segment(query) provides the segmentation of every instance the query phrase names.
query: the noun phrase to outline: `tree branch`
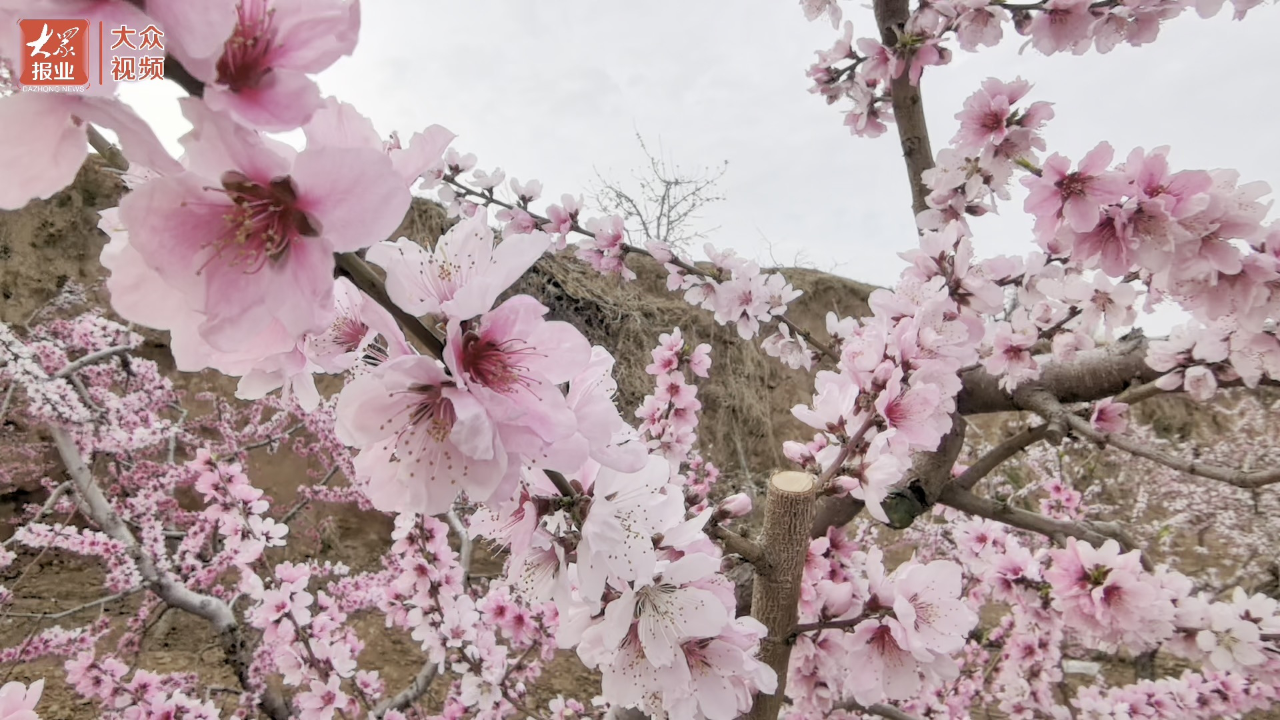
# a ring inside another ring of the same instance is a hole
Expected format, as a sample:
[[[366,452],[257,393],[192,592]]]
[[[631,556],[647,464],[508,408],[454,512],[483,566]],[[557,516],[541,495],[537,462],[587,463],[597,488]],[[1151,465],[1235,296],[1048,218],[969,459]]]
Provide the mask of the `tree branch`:
[[[404,710],[410,706],[426,693],[437,674],[437,664],[432,662],[428,661],[406,688],[396,695],[383,701],[376,706],[370,715],[376,718],[381,718],[388,712],[392,710]]]
[[[777,673],[777,688],[774,694],[757,694],[751,711],[746,717],[750,720],[776,720],[785,698],[789,660],[792,648],[790,638],[796,623],[801,582],[815,507],[816,482],[813,475],[796,472],[781,472],[770,478],[766,502],[762,544],[765,563],[755,568],[751,614],[769,630],[761,645],[760,659]]]
[[[107,348],[87,355],[69,363],[52,376],[56,378],[65,378],[86,367],[104,359],[124,354],[132,350],[132,346],[122,345]]]
[[[1089,421],[1075,414],[1067,413],[1064,419],[1073,431],[1102,445],[1108,445],[1181,472],[1223,482],[1242,489],[1256,489],[1280,482],[1280,466],[1263,471],[1249,472],[1185,459],[1152,448],[1134,439],[1120,434],[1098,432]]]
[[[154,559],[140,545],[128,527],[116,513],[97,484],[74,441],[64,428],[50,427],[54,442],[87,515],[109,536],[125,545],[127,553],[135,562],[146,586],[167,604],[202,618],[209,622],[217,634],[228,664],[232,667],[246,692],[253,692],[250,676],[251,653],[242,635],[238,620],[230,606],[219,598],[195,592],[159,570]],[[275,720],[287,720],[291,713],[281,697],[269,687],[263,687],[259,701],[263,710]]]
[[[1017,508],[1001,502],[977,496],[955,485],[949,485],[943,492],[938,502],[973,515],[997,521],[1018,528],[1043,535],[1060,545],[1065,545],[1067,538],[1076,538],[1097,547],[1109,540],[1116,540],[1125,551],[1136,549],[1114,525],[1106,527],[1116,534],[1104,534],[1099,527],[1089,523],[1058,520]],[[1142,564],[1150,569],[1149,562],[1144,555]]]
[[[841,704],[834,709],[838,710],[855,711],[877,715],[890,720],[921,720],[921,718],[917,717],[888,704],[879,703],[868,706],[863,706],[853,701],[849,701]]]
[[[914,215],[918,215],[928,209],[926,199],[929,192],[922,179],[923,173],[935,166],[919,87],[910,84],[909,69],[904,69],[900,75],[891,81],[891,100],[912,195]],[[874,0],[873,6],[877,24],[880,30],[882,44],[887,48],[900,50],[899,36],[910,15],[909,0]],[[902,54],[902,61],[909,66],[911,61],[911,52]]]
[[[382,280],[370,266],[360,257],[353,253],[335,254],[336,267],[341,274],[349,279],[359,289],[392,314],[398,323],[419,346],[419,350],[438,358],[443,358],[444,344],[421,320],[404,311],[390,299]]]
[[[965,490],[970,490],[983,478],[1004,462],[1044,438],[1048,427],[1046,423],[1025,430],[1007,439],[981,457],[954,480],[954,485]]]
[[[765,551],[754,542],[720,525],[713,525],[706,530],[709,536],[720,541],[724,550],[728,553],[738,554],[759,569],[765,562]]]
[[[1154,381],[1164,374],[1149,367],[1145,360],[1148,344],[1148,338],[1139,337],[1120,340],[1104,347],[1082,352],[1071,362],[1049,362],[1043,367],[1040,378],[1019,385],[1019,391],[1043,390],[1064,403],[1090,402],[1122,393],[1134,384]],[[1024,409],[1014,401],[1013,394],[1000,388],[999,379],[979,367],[962,374],[963,387],[957,398],[958,411],[965,416]]]

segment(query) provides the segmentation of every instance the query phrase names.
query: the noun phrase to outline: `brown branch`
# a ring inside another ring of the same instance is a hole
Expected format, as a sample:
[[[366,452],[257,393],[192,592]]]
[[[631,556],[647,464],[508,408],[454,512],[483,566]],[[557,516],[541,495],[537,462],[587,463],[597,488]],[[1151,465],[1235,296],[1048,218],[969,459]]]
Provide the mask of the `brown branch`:
[[[227,662],[232,667],[245,691],[252,692],[249,671],[252,660],[251,653],[243,637],[238,619],[230,606],[219,598],[195,592],[159,569],[155,561],[138,542],[133,534],[112,507],[85,463],[74,441],[64,428],[52,427],[51,433],[62,461],[87,514],[106,534],[124,545],[129,556],[135,563],[146,587],[167,604],[202,618],[209,622],[217,634]],[[263,688],[259,700],[262,709],[275,720],[287,720],[291,714],[283,699],[272,688]]]
[[[1120,340],[1104,347],[1082,352],[1072,362],[1050,362],[1043,367],[1040,378],[1019,386],[1020,391],[1042,390],[1057,398],[1063,403],[1090,402],[1119,395],[1136,383],[1148,383],[1164,374],[1149,367],[1145,361],[1148,344],[1147,338],[1139,336]],[[958,411],[965,416],[987,413],[1023,410],[1014,400],[1013,394],[999,387],[999,379],[979,367],[962,374],[963,387],[957,398]]]
[[[437,673],[437,663],[427,661],[415,677],[406,688],[396,695],[383,701],[376,706],[371,714],[375,718],[381,718],[388,712],[392,710],[403,710],[409,707],[427,692]]]
[[[955,479],[953,484],[965,490],[970,490],[982,479],[1004,462],[1044,438],[1048,427],[1046,423],[1025,430],[1005,440],[980,458]]]
[[[880,703],[864,706],[853,701],[849,701],[832,708],[835,710],[854,711],[872,714],[891,720],[921,720],[921,718],[910,714],[891,705]]]
[[[91,124],[86,124],[88,141],[91,146],[109,167],[123,172],[128,170],[130,165],[120,149],[111,143]]]
[[[909,70],[911,51],[902,52],[902,61],[908,66],[891,83],[891,101],[911,190],[914,214],[918,215],[928,209],[926,199],[929,192],[922,179],[923,173],[934,166],[934,162],[920,90],[910,82]],[[909,0],[873,0],[874,11],[884,47],[901,51],[899,37],[910,15]]]
[[[810,532],[812,538],[823,537],[831,527],[842,527],[852,521],[866,507],[862,501],[847,495],[824,498],[818,505]]]
[[[1222,482],[1243,489],[1256,489],[1280,482],[1280,466],[1262,471],[1249,472],[1190,460],[1157,450],[1122,434],[1099,432],[1085,418],[1069,413],[1064,418],[1073,431],[1100,444],[1107,445],[1181,472]]]
[[[939,501],[943,504],[973,515],[1001,522],[1010,526],[1043,535],[1060,545],[1066,545],[1066,538],[1075,538],[1097,547],[1109,540],[1116,540],[1126,552],[1137,549],[1114,524],[1097,524],[1059,520],[1011,506],[1005,503],[977,496],[953,484],[944,489]],[[1144,553],[1142,559],[1144,567],[1151,568]],[[1104,528],[1111,534],[1103,533]]]
[[[364,259],[353,253],[335,254],[335,259],[338,272],[349,279],[359,289],[388,311],[416,344],[419,350],[437,358],[443,358],[444,344],[430,328],[418,318],[407,313],[392,301],[386,291],[384,282]]]
[[[853,627],[868,619],[867,615],[863,614],[855,617],[835,620],[819,621],[809,623],[797,624],[792,631],[793,636],[803,633],[832,629],[844,629]]]
[[[713,525],[706,530],[709,536],[720,541],[726,553],[738,554],[758,569],[765,563],[765,551],[756,543],[720,525]]]
[[[746,717],[750,720],[776,720],[784,702],[790,654],[793,646],[789,639],[796,624],[801,581],[809,543],[809,534],[815,509],[816,480],[813,475],[796,472],[781,472],[770,478],[766,501],[762,544],[765,562],[755,568],[752,602],[752,615],[768,629],[768,635],[762,640],[760,658],[777,673],[777,688],[774,694],[757,694],[752,710]]]

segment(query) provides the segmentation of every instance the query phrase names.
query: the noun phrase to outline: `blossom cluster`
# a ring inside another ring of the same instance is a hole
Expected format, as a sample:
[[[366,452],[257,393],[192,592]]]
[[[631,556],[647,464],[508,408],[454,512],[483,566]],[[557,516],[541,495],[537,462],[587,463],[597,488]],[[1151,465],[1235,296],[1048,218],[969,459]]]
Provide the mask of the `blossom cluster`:
[[[893,119],[891,85],[900,78],[917,87],[925,68],[950,64],[954,45],[969,53],[1000,44],[1008,27],[1029,39],[1027,43],[1046,55],[1067,51],[1079,55],[1092,49],[1105,54],[1122,43],[1139,46],[1156,40],[1162,23],[1193,8],[1202,19],[1216,15],[1224,6],[1223,0],[1147,0],[1119,3],[1084,0],[1050,0],[1032,3],[992,2],[988,0],[950,0],[922,3],[913,9],[901,28],[896,28],[895,41],[886,45],[876,38],[864,37],[855,40],[852,22],[844,21],[839,0],[799,0],[805,15],[811,21],[825,16],[842,35],[829,50],[817,52],[818,60],[806,71],[813,84],[809,91],[823,97],[829,105],[846,100],[852,103],[843,120],[854,135],[873,138],[883,134]],[[1249,10],[1261,4],[1261,0],[1232,0],[1235,19],[1242,19]]]

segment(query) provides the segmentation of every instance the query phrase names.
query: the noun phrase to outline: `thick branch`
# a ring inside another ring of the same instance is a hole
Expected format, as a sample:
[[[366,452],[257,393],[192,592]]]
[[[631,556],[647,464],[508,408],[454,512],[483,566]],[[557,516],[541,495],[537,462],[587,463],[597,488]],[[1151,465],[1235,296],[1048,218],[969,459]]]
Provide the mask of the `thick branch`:
[[[146,586],[167,604],[202,618],[210,623],[218,636],[228,664],[232,667],[245,690],[250,691],[249,667],[251,662],[251,654],[242,636],[237,618],[229,605],[221,599],[193,591],[159,570],[153,558],[141,547],[128,527],[116,513],[97,484],[74,442],[65,429],[54,427],[51,431],[55,444],[87,515],[109,536],[125,545],[127,553],[135,562]],[[260,700],[261,708],[274,720],[285,720],[290,717],[290,711],[278,694],[270,688],[263,688]]]
[[[818,506],[810,532],[812,538],[823,537],[831,527],[842,527],[852,521],[866,507],[862,501],[847,495],[825,498]]]
[[[768,629],[768,636],[762,641],[760,657],[777,673],[777,689],[773,695],[758,694],[751,712],[746,716],[751,720],[776,720],[784,700],[792,644],[789,640],[797,619],[800,587],[815,507],[816,485],[814,475],[796,472],[783,472],[771,477],[767,493],[763,534],[764,564],[755,568],[751,614]]]
[[[944,488],[951,484],[954,465],[964,444],[966,423],[960,415],[952,414],[952,429],[941,440],[936,451],[915,453],[912,463],[912,467],[903,484],[890,493],[881,504],[889,522],[890,526],[896,529],[905,529],[937,502]]]
[[[913,212],[917,215],[929,209],[926,201],[929,191],[922,181],[922,174],[934,166],[932,151],[919,88],[911,84],[908,70],[904,69],[900,75],[892,80],[891,87],[892,105],[911,189]],[[899,35],[910,15],[909,0],[874,0],[874,11],[883,46],[895,49],[899,44]],[[908,66],[911,60],[910,53],[905,53],[902,59]]]
[[[1079,353],[1075,360],[1066,363],[1053,361],[1044,365],[1040,378],[1019,386],[1020,391],[1043,390],[1064,403],[1089,402],[1118,395],[1135,383],[1152,382],[1163,374],[1149,367],[1145,361],[1148,343],[1145,336],[1118,341],[1105,347]],[[962,375],[963,387],[956,399],[960,414],[969,415],[1020,410],[1012,394],[999,387],[999,378],[978,367]]]
[[[437,673],[437,663],[428,661],[406,688],[396,695],[378,704],[370,715],[376,718],[382,718],[389,710],[403,710],[409,707],[427,692]]]
[[[922,720],[917,717],[888,704],[880,703],[867,706],[863,706],[855,702],[850,701],[839,706],[836,709],[862,712],[880,716],[889,720]]]

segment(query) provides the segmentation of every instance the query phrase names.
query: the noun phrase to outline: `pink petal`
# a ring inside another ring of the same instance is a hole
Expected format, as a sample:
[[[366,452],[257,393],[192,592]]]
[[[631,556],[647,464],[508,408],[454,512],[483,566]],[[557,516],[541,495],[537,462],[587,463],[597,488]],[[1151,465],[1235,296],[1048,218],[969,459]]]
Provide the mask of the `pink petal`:
[[[330,97],[324,99],[323,105],[303,128],[308,147],[319,146],[380,149],[382,141],[371,121],[356,110],[353,106]]]
[[[360,27],[360,9],[358,0],[276,0],[273,4],[278,35],[277,41],[279,46],[272,55],[271,62],[277,68],[284,68],[313,73],[326,69],[342,56],[351,54],[355,47]]]
[[[203,307],[205,299],[198,273],[210,254],[210,249],[227,230],[224,216],[231,203],[222,193],[206,192],[200,179],[185,174],[174,177],[154,180],[127,194],[120,203],[120,220],[129,230],[129,241],[150,267],[154,268],[168,283],[191,298],[193,307]]]
[[[9,139],[0,145],[0,166],[5,170],[0,175],[0,209],[17,209],[26,205],[30,200],[48,198],[71,183],[89,153],[84,127],[72,122],[72,113],[81,107],[82,98],[59,93],[19,93],[0,99],[0,136]]]
[[[198,3],[187,0],[147,0],[146,11],[164,31],[166,44],[173,42],[179,46],[182,54],[194,58],[206,58],[219,56],[237,23],[236,0],[202,0]]]
[[[122,152],[130,162],[138,163],[161,174],[175,174],[183,171],[183,166],[169,155],[148,124],[128,106],[118,100],[102,98],[83,98],[83,106],[76,111],[80,117],[90,122],[98,124],[115,132],[118,138]]]
[[[397,171],[406,182],[411,185],[428,169],[440,161],[446,148],[456,136],[450,131],[438,125],[431,125],[425,131],[414,133],[407,147],[391,153],[392,161]]]
[[[216,111],[211,105],[196,98],[184,98],[179,101],[184,115],[192,124],[192,130],[179,139],[185,150],[184,160],[190,172],[205,178],[217,180],[228,170],[235,170],[261,183],[289,174],[289,157],[272,151],[262,136],[243,126],[228,114]],[[211,85],[206,91],[206,99],[214,89]]]
[[[299,191],[298,207],[319,221],[322,235],[331,242],[336,252],[351,252],[383,240],[398,228],[409,208],[411,197],[408,189],[395,171],[389,158],[379,151],[349,148],[306,149],[295,161],[292,175]]]
[[[214,110],[229,113],[245,124],[267,132],[282,132],[303,126],[323,104],[319,88],[311,78],[302,72],[274,67],[255,88],[234,92],[217,85],[207,85],[203,97],[205,102]]]
[[[1078,232],[1087,232],[1095,228],[1098,222],[1101,212],[1098,203],[1092,200],[1087,196],[1073,196],[1066,201],[1063,207],[1063,215],[1072,229]]]

